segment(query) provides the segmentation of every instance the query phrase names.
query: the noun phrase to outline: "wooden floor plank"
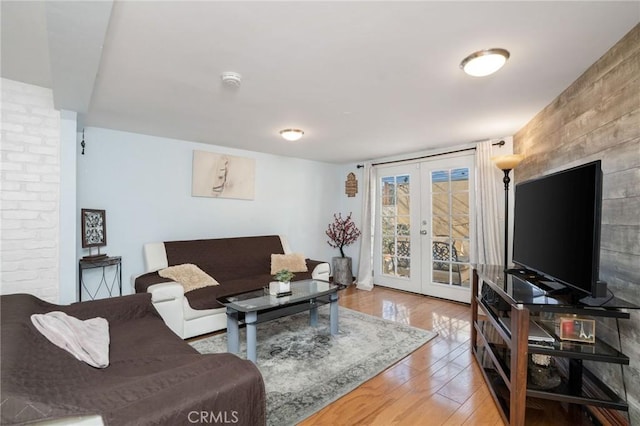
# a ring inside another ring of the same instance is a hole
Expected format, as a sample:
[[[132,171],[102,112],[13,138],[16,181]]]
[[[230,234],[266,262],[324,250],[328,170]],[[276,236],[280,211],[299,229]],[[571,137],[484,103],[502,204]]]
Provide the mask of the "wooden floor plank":
[[[472,422],[475,417],[474,414],[478,409],[491,401],[491,396],[487,389],[481,386],[465,401],[458,410],[451,415],[443,425],[444,426],[457,426],[463,424],[470,419]]]

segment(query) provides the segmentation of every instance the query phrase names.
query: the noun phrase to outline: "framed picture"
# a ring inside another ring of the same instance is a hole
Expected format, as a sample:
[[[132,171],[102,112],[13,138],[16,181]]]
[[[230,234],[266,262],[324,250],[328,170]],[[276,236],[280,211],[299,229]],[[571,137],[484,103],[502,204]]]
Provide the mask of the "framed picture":
[[[81,209],[82,243],[82,248],[88,248],[106,246],[107,242],[106,235],[106,217],[105,210],[85,209]]]
[[[254,200],[255,172],[255,160],[253,159],[201,151],[193,151],[192,196],[201,197],[228,198],[250,200]]]

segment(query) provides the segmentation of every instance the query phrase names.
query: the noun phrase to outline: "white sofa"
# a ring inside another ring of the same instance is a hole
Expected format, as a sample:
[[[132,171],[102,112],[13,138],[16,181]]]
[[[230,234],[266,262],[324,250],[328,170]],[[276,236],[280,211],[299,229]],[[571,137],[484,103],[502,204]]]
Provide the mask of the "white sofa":
[[[185,339],[226,328],[226,311],[224,307],[209,309],[193,309],[184,294],[183,287],[176,282],[170,281],[149,285],[145,290],[152,294],[152,300],[153,304],[169,328],[182,338]],[[145,275],[173,265],[168,259],[165,242],[145,243],[143,250],[145,265],[145,273],[132,277],[132,287],[139,291],[135,280]],[[329,281],[330,268],[328,263],[320,263],[316,264],[311,271],[310,278]],[[281,236],[270,236],[269,238],[279,237],[281,253],[288,254],[292,252],[285,237]],[[219,239],[215,240],[192,240],[196,242],[213,241],[217,244],[232,239]],[[217,279],[215,271],[211,272],[201,266],[202,269]],[[245,240],[253,238],[268,238],[266,237],[245,237],[232,240]],[[269,283],[260,281],[260,285],[266,285]],[[219,280],[223,287],[225,282]],[[198,264],[198,261],[188,262]],[[215,256],[215,252],[208,255]],[[266,270],[265,275],[271,272]],[[189,242],[178,242],[184,244]]]

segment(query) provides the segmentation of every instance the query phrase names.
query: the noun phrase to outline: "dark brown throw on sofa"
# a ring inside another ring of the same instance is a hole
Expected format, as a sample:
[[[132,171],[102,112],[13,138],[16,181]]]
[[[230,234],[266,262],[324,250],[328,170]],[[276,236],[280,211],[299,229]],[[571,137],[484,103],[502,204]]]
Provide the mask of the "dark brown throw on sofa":
[[[203,309],[224,308],[216,299],[224,296],[262,288],[274,279],[270,276],[271,264],[271,254],[283,254],[282,244],[279,235],[264,236],[195,240],[164,242],[169,267],[187,263],[194,264],[218,281],[220,285],[201,288],[185,293],[190,306],[194,309]],[[150,285],[172,281],[159,276],[156,271],[138,276],[135,281],[136,292],[146,292]],[[294,280],[310,279],[314,268],[323,262],[306,259],[308,272],[296,272]]]
[[[2,401],[0,422],[7,425],[81,415],[100,414],[106,425],[177,425],[200,424],[200,420],[227,419],[237,425],[265,425],[266,403],[264,385],[261,375],[253,363],[227,353],[202,355],[174,334],[165,324],[153,307],[149,293],[78,303],[67,306],[53,305],[28,294],[1,295],[1,389]],[[30,314],[51,312],[57,309],[82,320],[98,316],[108,319],[110,332],[110,365],[104,369],[93,368],[52,344],[34,328],[30,319]]]

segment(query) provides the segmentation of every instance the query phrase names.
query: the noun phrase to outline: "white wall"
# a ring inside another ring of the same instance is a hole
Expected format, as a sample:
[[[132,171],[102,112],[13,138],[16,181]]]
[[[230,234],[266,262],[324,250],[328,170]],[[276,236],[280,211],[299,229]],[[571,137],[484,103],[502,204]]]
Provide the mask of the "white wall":
[[[334,212],[339,210],[344,186],[340,179],[340,166],[324,163],[227,148],[223,147],[97,128],[85,128],[85,155],[77,155],[77,208],[106,209],[107,246],[102,251],[110,255],[123,256],[123,294],[131,293],[129,277],[143,272],[142,246],[145,242],[271,234],[286,234],[293,250],[315,259],[328,261],[335,253],[326,243],[324,232]],[[192,154],[195,149],[256,159],[256,178],[255,201],[191,197]],[[76,256],[81,257],[89,253],[82,248],[78,238]]]
[[[30,293],[57,304],[59,296],[59,250],[60,234],[59,215],[60,193],[60,113],[53,108],[53,98],[51,90],[2,78],[2,129],[1,134],[2,176],[1,199],[2,197],[0,251],[2,256],[0,293]]]
[[[73,285],[78,281],[77,273],[78,269],[77,265],[76,246],[79,239],[76,229],[79,218],[79,213],[76,207],[76,158],[80,151],[76,133],[77,125],[77,112],[62,110],[60,124],[60,209],[60,229],[59,260],[60,269],[59,274],[59,303],[66,304],[77,301],[77,287]]]
[[[364,168],[358,169],[356,163],[339,166],[339,187],[338,191],[341,198],[340,209],[335,212],[341,212],[343,217],[352,212],[352,218],[357,227],[362,231],[362,198],[364,190],[363,184],[364,180],[363,176]],[[352,257],[352,264],[353,274],[357,275],[359,263],[360,247],[362,235],[355,243],[344,248],[345,255]],[[355,197],[348,197],[345,193],[345,184],[348,174],[352,172],[356,175],[358,191]],[[340,256],[339,250],[334,248],[333,256]]]

